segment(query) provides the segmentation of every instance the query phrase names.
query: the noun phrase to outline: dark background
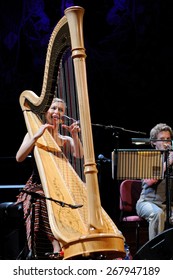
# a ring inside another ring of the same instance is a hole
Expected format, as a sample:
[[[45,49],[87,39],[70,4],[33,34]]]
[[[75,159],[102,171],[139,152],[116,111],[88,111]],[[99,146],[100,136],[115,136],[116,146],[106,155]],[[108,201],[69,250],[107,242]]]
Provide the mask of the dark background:
[[[2,0],[0,4],[0,101],[1,137],[1,147],[0,151],[2,178],[1,176],[0,184],[12,182],[17,183],[26,181],[27,176],[24,170],[18,177],[18,169],[25,170],[16,166],[14,157],[26,131],[24,119],[19,103],[19,97],[22,91],[27,89],[33,91],[39,96],[41,92],[46,53],[49,39],[54,27],[62,16],[65,8],[71,5],[79,5],[85,7],[84,22],[84,37],[87,56],[86,60],[91,117],[92,123],[104,125],[102,127],[92,126],[96,159],[100,153],[109,158],[114,148],[118,147],[127,148],[132,146],[130,137],[145,137],[139,133],[130,133],[129,130],[145,132],[148,138],[150,129],[157,123],[165,122],[172,126],[173,58],[173,45],[172,41],[173,27],[173,7],[172,0],[98,0],[68,1],[46,0],[18,0],[14,1]],[[13,158],[9,160],[4,162],[4,158]],[[104,128],[108,126],[114,128]],[[13,161],[14,165],[9,162]]]

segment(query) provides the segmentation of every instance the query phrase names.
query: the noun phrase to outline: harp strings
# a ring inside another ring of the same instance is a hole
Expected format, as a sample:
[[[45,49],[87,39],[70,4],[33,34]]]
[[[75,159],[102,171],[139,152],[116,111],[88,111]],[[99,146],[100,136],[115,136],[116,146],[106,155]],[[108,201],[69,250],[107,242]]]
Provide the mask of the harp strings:
[[[69,126],[75,121],[77,121],[80,119],[79,112],[79,108],[78,99],[75,82],[74,65],[71,57],[71,53],[70,49],[67,49],[65,53],[63,54],[60,65],[57,75],[57,83],[55,89],[54,96],[58,98],[62,98],[65,101],[66,105],[66,110],[65,115],[62,120],[62,123]],[[71,155],[70,150],[67,146],[63,146],[63,152],[76,172],[83,181],[85,181],[84,170],[83,163],[84,165],[84,161],[85,160],[76,158]],[[66,135],[71,136],[67,130],[63,128],[60,123],[59,131],[61,135]],[[82,143],[82,135],[79,131],[79,137]],[[66,175],[67,170],[62,170],[62,174],[64,172]]]

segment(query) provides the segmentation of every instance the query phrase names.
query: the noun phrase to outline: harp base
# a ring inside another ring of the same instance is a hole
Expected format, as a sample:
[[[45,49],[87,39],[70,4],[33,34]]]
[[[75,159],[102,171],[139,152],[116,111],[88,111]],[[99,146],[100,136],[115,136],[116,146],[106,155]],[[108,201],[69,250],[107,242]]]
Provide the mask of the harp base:
[[[111,259],[124,258],[126,254],[125,255],[124,245],[124,241],[123,237],[109,234],[98,234],[100,235],[96,235],[86,236],[74,241],[70,242],[67,244],[63,246],[64,252],[64,259]]]

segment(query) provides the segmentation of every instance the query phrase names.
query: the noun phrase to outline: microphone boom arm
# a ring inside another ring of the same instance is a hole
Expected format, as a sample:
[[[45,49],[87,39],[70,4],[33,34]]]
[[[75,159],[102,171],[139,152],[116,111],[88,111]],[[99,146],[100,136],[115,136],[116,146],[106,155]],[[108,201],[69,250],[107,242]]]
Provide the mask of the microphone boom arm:
[[[125,128],[111,125],[107,125],[97,124],[93,124],[92,122],[92,126],[102,127],[103,128],[107,129],[120,130],[131,133],[140,134],[146,135],[146,133],[145,132],[137,131],[126,129]]]
[[[53,199],[54,198],[48,197],[47,197],[38,193],[36,193],[34,192],[21,189],[20,191],[30,195],[34,198],[38,198],[50,200],[56,203],[62,207],[68,207],[72,209],[75,209],[80,208],[84,205],[80,204],[76,205],[69,204],[65,202]]]

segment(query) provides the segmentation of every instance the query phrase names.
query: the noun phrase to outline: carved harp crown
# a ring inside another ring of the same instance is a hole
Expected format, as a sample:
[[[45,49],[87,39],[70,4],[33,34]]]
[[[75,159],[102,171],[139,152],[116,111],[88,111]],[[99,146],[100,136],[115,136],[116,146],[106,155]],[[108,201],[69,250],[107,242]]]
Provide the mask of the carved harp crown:
[[[46,112],[50,105],[54,96],[62,97],[65,90],[61,80],[60,69],[69,49],[75,78],[73,90],[68,93],[74,99],[73,93],[76,92],[79,112],[82,139],[84,151],[84,167],[85,183],[76,173],[74,169],[48,131],[37,141],[34,150],[34,155],[45,194],[45,196],[60,201],[64,201],[70,205],[78,205],[83,206],[74,208],[68,207],[63,207],[50,200],[46,200],[50,225],[54,235],[62,244],[64,251],[64,259],[76,258],[80,256],[90,255],[96,258],[96,255],[104,252],[107,258],[113,258],[125,256],[124,247],[124,239],[116,226],[101,206],[98,183],[97,172],[94,153],[92,133],[88,95],[85,60],[86,56],[83,39],[83,18],[84,10],[82,7],[74,6],[65,10],[65,14],[55,27],[50,39],[47,52],[43,83],[41,95],[37,96],[34,92],[25,90],[20,97],[20,104],[23,111],[26,124],[28,131],[31,136],[37,131],[42,122],[40,116]],[[67,72],[65,67],[64,72]]]

